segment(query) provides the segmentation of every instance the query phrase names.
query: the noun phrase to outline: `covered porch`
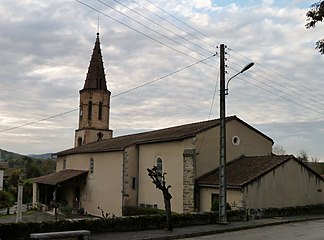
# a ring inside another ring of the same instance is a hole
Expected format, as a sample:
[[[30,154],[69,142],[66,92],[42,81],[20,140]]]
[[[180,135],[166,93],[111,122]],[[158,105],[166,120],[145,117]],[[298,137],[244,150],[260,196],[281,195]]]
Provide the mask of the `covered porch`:
[[[87,170],[64,169],[64,170],[47,175],[38,177],[33,179],[33,205],[42,205],[45,211],[46,210],[50,209],[58,205],[68,206],[76,210],[82,209],[81,200],[81,195],[85,185],[88,172]]]

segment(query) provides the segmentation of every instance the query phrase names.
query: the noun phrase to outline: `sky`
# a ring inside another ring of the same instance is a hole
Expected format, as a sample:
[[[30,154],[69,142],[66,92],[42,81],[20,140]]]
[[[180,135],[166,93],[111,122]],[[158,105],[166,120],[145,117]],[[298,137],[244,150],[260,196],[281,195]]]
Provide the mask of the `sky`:
[[[112,94],[110,127],[116,136],[162,128],[211,119],[219,117],[219,44],[226,44],[226,80],[237,73],[248,63],[255,62],[255,66],[231,80],[226,101],[227,115],[235,115],[272,138],[276,145],[282,146],[288,154],[297,154],[303,149],[308,155],[324,161],[324,92],[324,57],[315,50],[315,42],[324,36],[324,23],[319,23],[315,29],[306,29],[306,12],[315,1],[293,1],[249,0],[245,1],[177,0],[47,0],[30,0],[12,1],[0,0],[0,49],[0,148],[23,154],[36,154],[59,151],[73,147],[74,133],[78,126],[79,91],[83,86],[96,36],[99,31],[108,87]]]

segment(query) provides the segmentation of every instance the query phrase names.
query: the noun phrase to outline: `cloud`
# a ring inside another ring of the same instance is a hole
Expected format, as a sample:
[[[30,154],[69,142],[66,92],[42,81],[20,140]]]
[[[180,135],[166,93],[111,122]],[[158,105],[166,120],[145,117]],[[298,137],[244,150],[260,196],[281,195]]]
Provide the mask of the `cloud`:
[[[99,2],[83,0],[106,15],[100,14],[100,37],[108,85],[113,96],[173,72],[214,54],[218,45],[224,42],[227,46],[228,79],[250,61],[257,63],[252,69],[232,81],[227,99],[227,111],[229,115],[236,115],[251,124],[255,124],[280,143],[293,151],[304,145],[317,155],[324,157],[321,147],[313,141],[320,141],[320,129],[324,129],[324,124],[318,121],[322,116],[323,96],[320,91],[323,87],[323,58],[314,49],[314,43],[323,33],[323,24],[312,30],[305,30],[305,15],[307,8],[298,1],[278,5],[276,1],[250,2],[236,2],[194,1],[153,1],[170,14],[165,13],[147,1],[124,2],[129,8],[105,0],[106,5]],[[0,109],[1,113],[0,130],[21,125],[78,108],[79,91],[83,86],[96,35],[98,13],[75,1],[68,2],[64,1],[35,1],[7,1],[0,5],[1,29],[0,45],[2,50],[0,58]],[[117,135],[172,126],[207,119],[209,114],[219,73],[219,55],[208,60],[134,91],[111,99],[111,126]],[[35,153],[59,151],[73,146],[74,134],[78,119],[77,111],[36,124],[1,133],[0,147],[21,153]],[[278,134],[278,124],[285,127],[287,122],[302,129],[303,123],[308,125],[307,131],[300,131],[297,136],[292,129],[285,134]],[[218,118],[218,88],[216,94],[211,117]],[[113,11],[109,6],[113,7],[126,15]],[[126,16],[138,20],[142,25],[135,22]],[[153,23],[160,23],[164,28]]]

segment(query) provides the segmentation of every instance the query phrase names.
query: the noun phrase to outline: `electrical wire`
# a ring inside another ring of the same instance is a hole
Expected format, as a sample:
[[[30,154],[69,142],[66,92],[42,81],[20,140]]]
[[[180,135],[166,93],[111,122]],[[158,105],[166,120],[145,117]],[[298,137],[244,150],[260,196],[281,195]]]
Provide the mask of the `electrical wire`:
[[[96,0],[99,2],[113,10],[126,17],[130,19],[138,24],[151,31],[167,39],[172,42],[196,53],[197,53],[202,56],[206,57],[206,55],[196,51],[190,47],[187,46],[165,35],[158,31],[157,31],[150,27],[144,24],[132,17],[131,17],[124,13],[114,8],[108,4],[100,0]],[[198,60],[198,59],[188,54],[174,48],[172,49],[175,50],[180,53],[192,58],[193,59]],[[206,65],[208,65],[214,68],[215,68],[215,66],[208,64]],[[76,1],[81,2],[80,0],[76,0]],[[95,11],[99,11],[97,8]],[[124,24],[128,26],[130,25]],[[167,44],[163,44],[164,46]],[[161,43],[161,41],[158,42]],[[96,8],[91,8],[94,9]],[[105,16],[107,16],[106,14]]]
[[[283,79],[287,85],[295,89],[294,90],[292,89],[286,88],[287,90],[292,92],[298,96],[301,96],[309,100],[305,100],[312,105],[314,105],[313,102],[314,102],[321,106],[324,104],[318,100],[318,97],[321,97],[323,99],[324,95],[295,81],[293,81],[283,75],[276,72],[270,68],[258,63],[255,64],[261,66],[260,72],[265,74],[265,75],[269,77],[266,77],[260,74],[255,74],[258,76],[268,81],[270,80],[270,81],[279,86],[282,88],[283,83],[282,79],[279,79],[273,75],[274,73],[275,74]],[[156,4],[149,0],[145,0],[169,16],[175,19],[186,26],[205,37],[213,41],[218,42],[214,39],[211,39],[205,34],[193,27],[183,21],[172,14],[171,14],[160,7]],[[233,52],[242,57],[251,61],[253,61],[251,59],[245,56],[244,56],[236,51],[232,50]],[[271,71],[272,75],[268,73],[264,70],[262,68],[267,69],[265,70]],[[244,63],[246,63],[245,62],[236,57],[234,58],[236,59]],[[272,79],[276,80],[280,82],[276,82],[269,78],[274,78]],[[286,82],[288,81],[289,83]],[[273,88],[276,89],[278,88]]]
[[[293,83],[288,85],[299,90],[308,90],[314,93],[318,94],[311,89],[297,83],[265,66],[261,64],[255,63],[261,67],[261,73],[257,74],[254,70],[253,73],[257,76],[273,83],[282,88],[277,88],[269,84],[263,82],[255,78],[247,77],[259,83],[258,84],[248,81],[244,78],[238,77],[247,83],[264,90],[276,96],[317,113],[324,115],[323,113],[318,110],[318,106],[313,104],[312,102],[316,102],[318,104],[323,104],[315,99],[307,96],[307,101],[298,98],[292,94],[283,91],[282,82],[281,85],[273,80],[279,81],[281,80],[273,75],[274,74]],[[95,8],[79,0],[74,0],[81,4],[126,27],[158,43],[172,50],[194,59],[198,61],[198,59],[173,47],[168,45],[133,27],[126,24],[119,20],[114,18]],[[216,55],[215,54],[207,58],[200,60],[195,63],[159,78],[153,80],[120,93],[112,96],[112,98],[125,94],[158,81],[197,64],[201,62],[215,68],[215,66],[205,63],[210,58]],[[157,5],[148,0],[145,0],[165,13],[196,32],[208,39],[217,42],[216,40],[210,38],[205,34],[191,26],[175,16],[169,13]],[[10,128],[2,130],[0,132],[3,132],[26,126],[44,121],[73,112],[79,109],[79,108],[45,118]],[[99,0],[96,0],[129,18],[141,25],[145,27],[145,25],[113,8],[109,5]],[[186,46],[162,34],[162,36],[175,43],[185,47]],[[234,53],[243,58],[251,60],[251,59],[231,49]],[[148,20],[156,24],[156,22],[135,11],[133,11]],[[233,56],[238,61],[245,62],[238,57]],[[287,89],[296,95],[298,91]],[[214,94],[211,107],[212,110],[215,95],[215,91]],[[159,33],[156,30],[149,28],[152,32]],[[197,53],[199,52],[191,48],[187,48]],[[171,32],[178,36],[180,36],[173,31]],[[234,62],[233,62],[233,65],[240,66]],[[163,27],[163,29],[171,31],[167,28]],[[272,74],[267,73],[266,70],[270,71]],[[278,92],[284,93],[284,96],[278,93]],[[162,27],[161,23],[156,25]],[[211,114],[211,110],[209,111],[209,118]],[[305,97],[302,93],[298,94]],[[120,4],[122,4],[115,0],[114,1]],[[318,96],[324,96],[324,95],[320,94]],[[267,77],[261,74],[264,74],[269,77]],[[307,105],[313,106],[311,108]],[[190,34],[187,31],[186,34]],[[192,41],[191,43],[195,45]],[[238,70],[233,68],[231,69]],[[200,39],[196,37],[196,39]]]
[[[199,48],[203,50],[209,54],[213,52],[209,50],[208,50],[197,44],[192,41],[189,40],[179,34],[168,28],[153,20],[138,12],[133,9],[130,8],[126,5],[122,3],[117,0],[112,0],[119,4],[131,11],[147,20],[152,23],[153,23],[158,26],[167,31],[172,33],[173,34],[189,43],[190,43]],[[98,1],[102,3],[102,1],[100,0],[96,0]],[[166,36],[164,35],[163,35],[164,37]],[[181,44],[182,46],[184,45],[182,44]],[[196,50],[195,52],[197,52]],[[214,49],[214,46],[213,47]]]
[[[148,38],[168,48],[186,56],[191,58],[195,60],[200,60],[196,58],[175,48],[168,45],[159,40],[152,37],[147,34],[140,31],[110,16],[95,8],[79,0],[74,0],[77,2],[95,11],[112,20],[117,22],[126,27]],[[209,64],[206,65],[208,65],[214,68],[216,68],[215,67]]]
[[[202,63],[216,56],[216,54],[215,54],[208,57],[176,70],[163,76],[150,81],[145,83],[141,85],[139,85],[127,90],[111,96],[111,98],[115,98],[133,91],[159,81],[187,69],[196,65],[200,63]],[[41,122],[61,116],[62,116],[76,111],[80,109],[78,108],[71,110],[58,114],[54,115],[44,118],[34,121],[8,128],[1,130],[0,129],[0,133],[20,128],[34,124]]]

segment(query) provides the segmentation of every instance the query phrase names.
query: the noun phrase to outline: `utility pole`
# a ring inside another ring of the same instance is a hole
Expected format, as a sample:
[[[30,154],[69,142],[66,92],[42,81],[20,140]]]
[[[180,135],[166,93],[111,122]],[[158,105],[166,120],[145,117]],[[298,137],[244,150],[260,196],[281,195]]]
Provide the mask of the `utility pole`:
[[[16,221],[17,222],[21,222],[22,220],[22,210],[23,194],[23,183],[22,176],[20,175],[18,183],[18,191],[17,204]]]
[[[220,151],[219,174],[219,223],[227,223],[227,213],[226,204],[227,200],[226,193],[226,136],[226,117],[225,98],[226,94],[225,93],[225,47],[223,43],[220,46]]]

